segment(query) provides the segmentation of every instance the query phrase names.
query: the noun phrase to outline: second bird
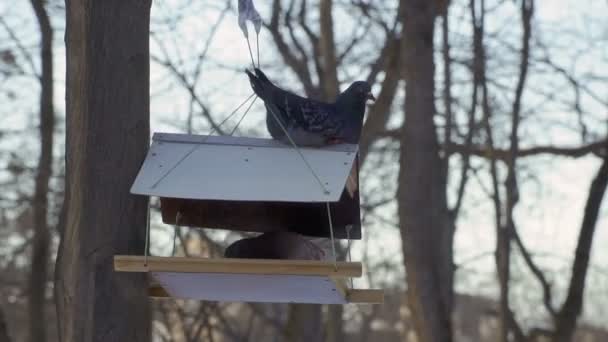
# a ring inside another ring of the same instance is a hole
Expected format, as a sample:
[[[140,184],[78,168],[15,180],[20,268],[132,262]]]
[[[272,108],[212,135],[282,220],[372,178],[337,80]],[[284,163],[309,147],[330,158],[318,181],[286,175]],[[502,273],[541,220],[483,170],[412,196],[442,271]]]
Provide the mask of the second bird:
[[[287,144],[291,144],[285,133],[286,130],[297,146],[321,146],[340,143],[358,144],[361,132],[367,100],[376,100],[371,92],[371,87],[366,81],[358,81],[351,84],[344,92],[340,93],[334,103],[327,103],[306,98],[299,96],[275,86],[262,71],[256,68],[254,73],[247,71],[254,93],[264,101],[267,111],[266,123],[268,131],[273,138]],[[280,125],[276,119],[280,120]]]

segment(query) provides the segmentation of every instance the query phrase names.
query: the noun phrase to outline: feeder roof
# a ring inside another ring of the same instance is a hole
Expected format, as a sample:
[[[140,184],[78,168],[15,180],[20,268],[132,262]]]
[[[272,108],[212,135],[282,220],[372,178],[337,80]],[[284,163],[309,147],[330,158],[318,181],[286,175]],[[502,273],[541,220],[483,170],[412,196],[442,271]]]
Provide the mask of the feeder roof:
[[[354,162],[358,146],[346,144],[335,145],[322,148],[300,148],[301,152],[323,184],[323,189],[309,168],[295,149],[272,139],[156,133],[153,137],[153,142],[131,189],[134,194],[164,197],[204,200],[303,202],[335,202],[339,200]]]

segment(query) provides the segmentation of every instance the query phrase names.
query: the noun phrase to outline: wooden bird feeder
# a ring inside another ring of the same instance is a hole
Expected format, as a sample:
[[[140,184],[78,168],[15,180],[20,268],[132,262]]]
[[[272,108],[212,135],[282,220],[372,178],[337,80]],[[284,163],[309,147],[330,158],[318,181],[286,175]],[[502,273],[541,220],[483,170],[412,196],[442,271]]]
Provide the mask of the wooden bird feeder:
[[[329,203],[334,238],[361,239],[361,230],[357,154],[357,145],[336,145],[320,149],[306,148],[295,149],[273,140],[219,136],[203,136],[157,133],[131,190],[133,194],[160,197],[163,222],[186,226],[256,232],[289,231],[316,237],[331,237],[327,207]],[[114,256],[114,269],[119,272],[141,272],[150,274],[154,284],[150,289],[150,296],[220,301],[331,304],[362,303],[378,304],[383,302],[383,290],[347,288],[347,279],[362,276],[362,265],[358,262],[337,262],[298,260],[220,259],[175,257]]]
[[[319,179],[316,178],[293,148],[274,140],[223,136],[204,136],[157,133],[141,169],[131,189],[134,194],[160,197],[163,223],[195,227],[214,228],[254,232],[265,232],[285,230],[316,237],[330,237],[326,206],[326,202],[330,203],[335,238],[361,239],[361,231],[357,155],[357,145],[337,145],[321,149],[315,148],[299,148]]]
[[[346,284],[346,280],[351,277],[360,277],[362,273],[362,264],[357,262],[339,262],[335,265],[329,262],[301,260],[218,259],[173,257],[147,257],[147,263],[144,256],[115,256],[114,261],[115,270],[121,272],[143,272],[152,275],[153,283],[149,291],[151,297],[173,297],[177,298],[229,302],[263,302],[286,303],[335,304],[357,303],[362,304],[375,304],[383,302],[383,290],[349,289]]]

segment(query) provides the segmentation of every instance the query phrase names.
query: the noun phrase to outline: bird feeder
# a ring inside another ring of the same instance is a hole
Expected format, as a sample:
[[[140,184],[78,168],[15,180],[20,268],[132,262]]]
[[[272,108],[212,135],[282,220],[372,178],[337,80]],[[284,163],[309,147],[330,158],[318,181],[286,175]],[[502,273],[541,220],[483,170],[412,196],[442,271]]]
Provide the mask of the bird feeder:
[[[163,223],[188,226],[254,232],[265,232],[285,230],[313,237],[331,237],[327,216],[326,203],[330,203],[335,238],[361,239],[361,231],[357,155],[357,146],[344,144],[323,148],[300,148],[300,152],[309,163],[310,169],[294,149],[275,140],[224,136],[203,136],[161,133],[154,135],[151,147],[131,190],[133,194],[160,197]]]
[[[361,239],[361,232],[357,154],[357,145],[336,145],[323,148],[294,148],[273,140],[222,136],[204,136],[157,133],[131,189],[132,194],[160,197],[163,223],[197,227],[255,232],[289,231],[313,237]],[[114,256],[114,269],[119,272],[143,272],[151,275],[154,285],[149,289],[152,297],[170,297],[217,301],[335,304],[358,303],[382,303],[383,290],[351,289],[346,285],[348,279],[362,276],[362,265],[358,262],[333,262],[302,260],[223,259],[172,257],[155,257],[147,256]]]
[[[148,257],[147,261],[143,256],[115,256],[114,261],[115,270],[121,272],[140,272],[149,273],[152,277],[153,283],[149,291],[151,297],[165,298],[169,297],[210,301],[237,302],[305,303],[312,304],[345,304],[349,303],[368,304],[383,303],[383,290],[353,289],[347,287],[347,278],[360,277],[362,273],[362,264],[357,262],[339,262],[335,265],[330,262],[302,260],[221,259],[172,257]]]

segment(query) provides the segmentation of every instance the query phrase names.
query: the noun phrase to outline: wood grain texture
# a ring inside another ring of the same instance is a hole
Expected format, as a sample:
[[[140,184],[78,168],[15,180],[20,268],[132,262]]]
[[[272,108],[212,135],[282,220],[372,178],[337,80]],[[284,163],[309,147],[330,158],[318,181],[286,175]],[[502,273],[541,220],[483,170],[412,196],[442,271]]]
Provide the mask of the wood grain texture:
[[[146,258],[142,256],[118,255],[114,257],[114,269],[119,272],[174,272],[199,273],[258,274],[307,275],[342,277],[360,277],[362,273],[362,264],[358,262],[338,262],[336,271],[333,262],[329,262],[305,260],[277,260],[255,259],[218,259],[174,257],[156,257],[148,256],[146,265]]]
[[[324,295],[317,292],[317,296],[309,298],[308,302],[319,301],[328,301],[335,300],[334,304],[344,304],[348,303],[359,304],[383,304],[384,300],[384,291],[377,289],[350,289],[345,286],[343,280],[330,278],[328,279],[317,279],[312,281],[326,282],[330,281],[334,282],[334,287],[338,292],[337,298],[335,293],[328,293]],[[180,284],[185,279],[173,279],[173,283],[166,286],[174,287],[174,297],[160,284],[151,285],[148,292],[150,297],[159,298],[185,298],[193,294],[186,291],[180,290]],[[229,301],[259,301],[260,297],[259,293],[248,295],[252,292],[258,292],[265,289],[254,289],[257,291],[240,291],[232,293],[227,289],[235,285],[233,279],[228,278],[224,280],[228,282],[223,288],[223,293],[219,294],[224,299],[232,299]],[[302,302],[303,298],[313,293],[302,293],[296,288],[282,288],[283,292],[284,298],[276,297],[283,302],[294,302],[298,300]],[[253,281],[247,281],[247,275],[241,275],[242,279],[241,283],[253,283]],[[289,276],[285,276],[286,283],[279,285],[289,287]],[[192,288],[193,279],[189,279],[187,284],[182,284]],[[331,285],[326,291],[333,291]],[[225,274],[220,274],[219,278],[225,277]],[[209,296],[209,294],[201,293],[202,296]],[[253,280],[255,275],[249,275]],[[276,279],[271,282],[277,283]],[[203,291],[201,286],[199,292]],[[324,297],[324,299],[319,298]]]
[[[147,198],[130,195],[129,189],[146,154],[149,144],[149,34],[150,0],[125,1],[119,0],[92,1],[88,0],[67,0],[66,5],[67,27],[66,35],[67,79],[67,131],[66,162],[68,197],[66,224],[58,255],[56,285],[60,338],[62,342],[115,341],[148,342],[150,338],[150,322],[147,291],[148,283],[145,274],[116,273],[113,269],[113,254],[143,253],[147,206]]]
[[[347,298],[346,298],[349,303],[364,304],[384,304],[384,291],[379,289],[349,289],[347,292]]]
[[[446,195],[447,178],[442,171],[445,162],[440,154],[437,130],[434,119],[436,114],[435,101],[435,92],[434,35],[436,12],[434,2],[422,0],[402,0],[402,17],[405,47],[402,55],[405,80],[405,101],[404,105],[405,123],[400,140],[401,145],[397,195],[404,264],[407,271],[407,283],[409,303],[418,338],[422,341],[431,342],[444,342],[452,340],[452,285],[454,268],[452,255],[453,241],[453,232],[451,228]]]
[[[163,222],[167,224],[175,224],[187,226],[256,232],[289,231],[308,236],[329,237],[330,233],[326,207],[325,203],[303,203],[269,202],[192,200],[168,198],[161,198],[161,207]],[[347,238],[346,227],[351,225],[350,239],[361,239],[361,227],[359,209],[359,193],[357,192],[354,199],[345,193],[339,202],[330,203],[335,238]],[[176,216],[179,211],[181,215],[180,220],[176,223]]]
[[[39,323],[46,321],[45,311],[46,307],[46,293],[49,269],[50,245],[51,238],[48,221],[49,207],[48,193],[50,180],[53,173],[52,169],[55,121],[53,98],[54,89],[53,74],[53,54],[52,50],[53,36],[53,31],[44,1],[40,0],[30,0],[31,4],[37,19],[41,40],[40,54],[41,72],[39,79],[41,88],[39,106],[39,117],[40,151],[35,182],[35,191],[32,205],[34,219],[32,245],[31,267],[28,277],[28,301],[29,331],[28,340],[32,342],[45,342],[47,338],[46,325]]]

